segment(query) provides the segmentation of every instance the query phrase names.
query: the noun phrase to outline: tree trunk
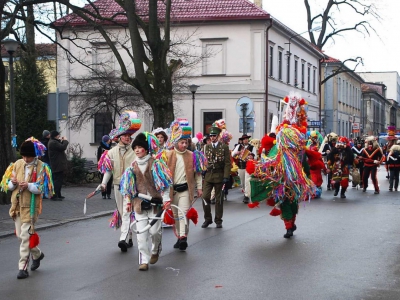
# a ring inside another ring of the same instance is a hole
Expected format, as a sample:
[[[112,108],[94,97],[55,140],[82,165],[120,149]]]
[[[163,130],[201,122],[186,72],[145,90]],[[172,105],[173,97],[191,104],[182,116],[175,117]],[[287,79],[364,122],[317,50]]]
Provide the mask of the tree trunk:
[[[161,97],[155,97],[151,101],[147,102],[151,107],[153,111],[154,119],[153,128],[161,127],[164,128],[168,128],[174,119],[172,96],[172,92],[170,95],[165,94]]]
[[[11,130],[10,119],[7,114],[5,92],[5,68],[2,60],[0,66],[0,147],[1,151],[0,160],[0,177],[2,177],[6,169],[12,160],[11,134]],[[3,192],[0,192],[0,204],[10,204],[10,193],[7,194]]]

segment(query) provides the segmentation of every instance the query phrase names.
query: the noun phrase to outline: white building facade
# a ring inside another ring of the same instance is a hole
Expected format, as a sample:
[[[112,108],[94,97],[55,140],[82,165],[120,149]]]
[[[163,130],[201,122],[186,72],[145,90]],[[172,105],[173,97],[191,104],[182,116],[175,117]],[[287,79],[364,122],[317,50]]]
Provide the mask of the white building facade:
[[[190,1],[192,19],[186,19],[172,24],[173,37],[193,35],[192,44],[193,54],[212,53],[195,67],[186,80],[188,85],[195,84],[199,86],[193,102],[191,93],[174,95],[175,117],[188,119],[193,128],[193,137],[197,132],[208,133],[208,129],[215,120],[222,118],[226,120],[227,128],[233,135],[232,146],[242,134],[239,129],[240,125],[240,117],[237,111],[237,101],[244,96],[250,98],[253,104],[253,113],[249,116],[254,122],[254,130],[246,132],[253,137],[261,139],[264,134],[270,130],[270,122],[273,114],[278,114],[279,102],[292,91],[299,92],[308,103],[308,116],[310,120],[320,120],[319,75],[319,59],[323,56],[312,45],[296,33],[276,20],[272,20],[269,14],[245,0],[231,0],[236,5],[241,5],[246,10],[238,10],[239,17],[235,18],[229,8],[216,12],[220,18],[217,22],[213,16],[199,20],[196,10],[200,16],[202,9],[201,5],[208,5],[203,1]],[[99,63],[118,73],[119,65],[99,33],[88,27],[81,25],[64,29],[63,35],[68,35],[68,29],[88,39],[80,39],[79,46],[67,39],[58,40],[62,45],[86,64],[94,66]],[[95,157],[100,136],[109,132],[98,132],[102,128],[94,119],[85,124],[79,130],[71,130],[66,122],[61,121],[60,128],[72,143],[79,144],[83,150],[83,156],[90,159]],[[90,70],[68,58],[63,49],[58,48],[57,78],[59,91],[73,93],[73,87],[70,78],[90,74]],[[130,40],[118,28],[107,28],[113,37],[117,37],[115,41],[128,68],[133,71],[133,67],[125,50],[122,45]],[[152,114],[150,109],[138,109],[142,122],[141,131],[152,131]],[[70,107],[70,117],[75,114],[74,107]],[[210,0],[209,6],[219,1]],[[194,121],[192,117],[194,107]]]

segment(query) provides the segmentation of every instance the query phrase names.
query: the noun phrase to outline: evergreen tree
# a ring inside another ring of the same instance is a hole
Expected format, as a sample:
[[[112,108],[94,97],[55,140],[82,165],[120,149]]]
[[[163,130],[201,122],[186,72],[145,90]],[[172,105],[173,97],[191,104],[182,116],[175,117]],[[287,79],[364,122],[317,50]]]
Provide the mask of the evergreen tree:
[[[37,61],[28,54],[22,54],[17,64],[16,62],[15,81],[15,104],[16,122],[17,142],[19,146],[27,138],[33,136],[38,139],[42,139],[42,133],[45,129],[50,130],[55,129],[55,123],[47,120],[47,103],[48,85],[45,78],[43,70],[40,66],[37,66]]]

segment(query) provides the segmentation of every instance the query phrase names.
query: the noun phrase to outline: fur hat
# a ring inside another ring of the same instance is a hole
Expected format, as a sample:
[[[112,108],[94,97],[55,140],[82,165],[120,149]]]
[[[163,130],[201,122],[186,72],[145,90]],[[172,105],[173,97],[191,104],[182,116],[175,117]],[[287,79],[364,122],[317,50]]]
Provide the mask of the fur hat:
[[[139,133],[136,137],[132,143],[132,145],[131,146],[133,150],[136,146],[139,146],[143,148],[148,152],[149,151],[149,147],[147,139],[145,134],[143,133]]]
[[[32,157],[37,157],[34,144],[32,141],[29,140],[22,143],[20,149],[20,154],[21,156]]]

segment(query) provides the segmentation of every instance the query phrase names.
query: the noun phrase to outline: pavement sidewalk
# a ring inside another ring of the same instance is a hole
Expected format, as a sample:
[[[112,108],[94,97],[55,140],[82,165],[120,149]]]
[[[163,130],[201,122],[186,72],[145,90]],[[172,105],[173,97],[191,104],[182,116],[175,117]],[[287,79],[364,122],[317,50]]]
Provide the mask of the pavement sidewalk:
[[[100,193],[87,201],[87,210],[85,216],[83,212],[85,197],[91,192],[95,190],[99,183],[92,183],[78,186],[71,186],[63,187],[62,194],[66,198],[61,201],[54,201],[47,199],[43,199],[43,209],[38,221],[35,225],[35,229],[47,228],[60,225],[67,223],[85,219],[108,215],[111,217],[112,213],[116,207],[113,190],[111,195],[112,199],[103,200]],[[0,238],[12,235],[14,235],[14,223],[9,214],[10,205],[0,205]]]

